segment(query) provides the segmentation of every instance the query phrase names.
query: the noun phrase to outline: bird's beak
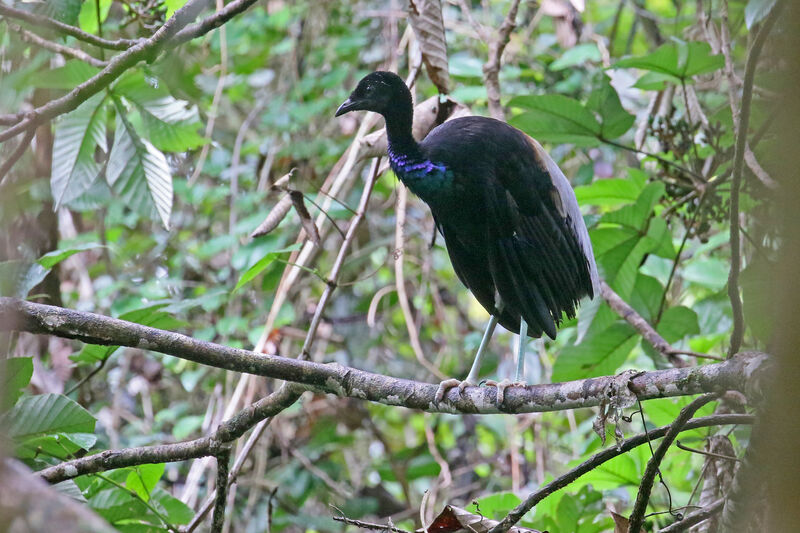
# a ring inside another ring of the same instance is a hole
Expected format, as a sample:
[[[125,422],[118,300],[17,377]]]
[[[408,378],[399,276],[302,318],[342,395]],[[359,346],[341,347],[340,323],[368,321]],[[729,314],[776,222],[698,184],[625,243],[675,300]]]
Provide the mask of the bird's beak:
[[[337,117],[351,111],[359,109],[359,102],[349,98],[343,102],[339,107],[335,113],[335,117]]]

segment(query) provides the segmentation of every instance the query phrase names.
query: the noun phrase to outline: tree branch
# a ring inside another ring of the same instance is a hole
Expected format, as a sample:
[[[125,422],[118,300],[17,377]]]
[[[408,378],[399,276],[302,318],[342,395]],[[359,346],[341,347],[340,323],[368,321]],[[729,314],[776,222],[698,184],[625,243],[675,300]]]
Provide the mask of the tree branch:
[[[230,449],[226,447],[216,455],[217,468],[216,485],[216,501],[212,517],[212,533],[221,533],[223,530],[225,514],[225,509],[228,496],[229,481],[228,476],[230,456]]]
[[[23,119],[15,125],[0,133],[0,142],[3,142],[30,128],[35,127],[62,114],[72,111],[88,98],[107,87],[123,73],[142,60],[153,61],[167,44],[182,42],[215,28],[215,24],[221,24],[251,4],[242,0],[234,2],[224,9],[195,26],[190,34],[183,34],[178,40],[178,33],[188,25],[209,4],[209,0],[190,0],[168,20],[149,38],[136,41],[124,52],[111,59],[103,70],[65,95],[22,115]]]
[[[139,40],[121,39],[111,41],[83,31],[76,27],[69,25],[48,17],[31,13],[13,8],[4,4],[0,3],[0,15],[6,17],[24,21],[38,27],[43,27],[53,29],[63,34],[72,36],[81,41],[103,48],[118,50],[124,51],[137,44]]]
[[[614,375],[560,383],[508,388],[503,405],[498,405],[493,388],[469,387],[461,394],[456,388],[449,391],[444,402],[434,402],[437,385],[390,377],[336,364],[322,364],[247,351],[198,340],[187,336],[100,315],[9,298],[0,298],[0,331],[17,330],[75,339],[94,344],[127,346],[156,351],[209,366],[300,383],[316,391],[431,412],[491,414],[555,411],[600,405],[609,382],[615,380]],[[724,362],[696,367],[643,372],[631,380],[632,390],[640,400],[698,394],[711,391],[744,390],[767,356],[749,352]]]
[[[678,416],[669,427],[661,443],[648,462],[641,482],[633,510],[630,516],[628,531],[638,533],[641,528],[652,488],[656,475],[660,474],[659,467],[667,451],[679,433],[685,428],[687,423],[698,409],[717,398],[717,394],[709,394],[697,398],[681,410]]]
[[[620,445],[610,447],[601,451],[563,475],[557,478],[530,495],[493,528],[487,533],[504,533],[519,521],[522,517],[547,496],[565,487],[585,474],[610,460],[650,441],[663,437],[673,425],[669,425],[649,431],[624,440]],[[691,420],[682,427],[683,431],[704,427],[734,424],[751,424],[755,421],[753,415],[737,414],[725,414],[723,415],[713,415]]]
[[[750,113],[755,72],[760,54],[767,37],[778,18],[786,2],[780,1],[774,7],[754,39],[747,57],[738,124],[736,131],[736,139],[730,196],[730,232],[731,266],[728,281],[728,293],[732,308],[734,321],[728,354],[729,357],[737,353],[741,347],[745,329],[742,303],[739,291],[739,277],[741,266],[740,231],[739,224],[739,192],[742,176]]]
[[[721,511],[725,500],[719,499],[709,506],[690,513],[684,519],[674,523],[660,530],[659,533],[676,533],[686,531],[691,527],[710,518]]]
[[[96,58],[81,50],[49,41],[32,32],[25,29],[16,24],[8,23],[9,28],[16,32],[20,33],[23,40],[41,47],[45,49],[81,60],[96,68],[102,68],[106,66],[107,62]]]
[[[238,438],[256,423],[277,414],[294,403],[305,389],[294,386],[283,386],[275,392],[249,406],[221,424],[215,432],[208,436],[185,442],[131,448],[120,450],[111,450],[69,461],[41,470],[37,474],[50,483],[57,483],[86,474],[143,464],[154,464],[191,459],[219,454],[225,445]]]
[[[605,280],[601,280],[600,287],[601,294],[611,308],[621,317],[634,327],[651,346],[667,358],[675,367],[684,367],[689,366],[687,362],[676,355],[676,352],[666,340],[640,315],[626,302],[607,284]]]

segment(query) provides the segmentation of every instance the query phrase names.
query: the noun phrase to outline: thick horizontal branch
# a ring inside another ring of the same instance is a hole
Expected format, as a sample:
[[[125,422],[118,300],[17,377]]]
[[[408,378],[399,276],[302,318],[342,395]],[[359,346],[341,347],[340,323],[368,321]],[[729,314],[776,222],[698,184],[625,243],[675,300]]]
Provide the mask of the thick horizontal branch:
[[[498,524],[487,533],[503,533],[515,524],[536,505],[548,496],[565,487],[585,474],[610,460],[650,441],[664,437],[674,425],[670,424],[626,439],[618,445],[607,448],[597,453],[568,472],[545,485],[530,495],[513,510]],[[691,420],[680,428],[684,431],[705,427],[738,424],[752,424],[755,420],[752,415],[740,414],[723,414],[703,417]]]
[[[608,376],[561,383],[508,388],[503,405],[497,405],[494,388],[469,386],[462,394],[455,388],[450,390],[442,403],[433,401],[438,385],[385,376],[336,364],[323,364],[252,352],[198,340],[191,337],[100,315],[9,298],[0,298],[0,331],[16,330],[75,339],[94,344],[126,346],[155,351],[214,367],[300,383],[316,391],[431,412],[489,414],[555,411],[599,405],[615,376]],[[764,354],[748,353],[739,355],[724,362],[690,368],[681,368],[644,372],[631,378],[629,387],[640,400],[731,390],[744,392],[753,374],[759,369],[766,358]]]

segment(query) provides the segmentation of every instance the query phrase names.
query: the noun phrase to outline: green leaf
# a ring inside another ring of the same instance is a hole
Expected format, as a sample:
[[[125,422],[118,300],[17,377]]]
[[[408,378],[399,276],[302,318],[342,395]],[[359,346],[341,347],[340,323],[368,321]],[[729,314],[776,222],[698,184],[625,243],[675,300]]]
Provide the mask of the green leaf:
[[[612,68],[637,68],[663,74],[674,77],[678,81],[689,82],[692,76],[712,72],[721,68],[724,64],[724,58],[720,54],[712,55],[710,45],[705,42],[685,42],[676,40],[663,45],[653,52],[644,56],[621,59]]]
[[[204,418],[204,416],[196,415],[194,416],[185,416],[179,419],[173,428],[172,433],[173,437],[177,440],[183,440],[201,428]]]
[[[32,79],[33,86],[41,88],[60,89],[71,90],[76,86],[86,81],[99,72],[99,69],[95,68],[80,60],[74,59],[68,61],[61,67],[46,71],[39,74]]]
[[[149,501],[151,493],[157,484],[163,474],[165,466],[162,462],[158,464],[145,464],[132,467],[132,471],[129,473],[125,483],[126,488],[135,491],[144,501]]]
[[[69,25],[75,25],[80,11],[83,0],[49,0],[46,2],[36,3],[34,10],[35,13],[52,18]]]
[[[501,519],[522,501],[518,496],[511,492],[501,492],[482,497],[465,508],[469,511],[475,513],[479,512],[491,519]]]
[[[101,516],[113,524],[121,520],[132,519],[140,519],[149,514],[150,511],[143,502],[125,490],[106,484],[111,487],[100,491],[89,499],[89,504],[91,508]]]
[[[0,360],[0,411],[4,411],[13,406],[22,394],[22,390],[29,384],[33,371],[33,363],[31,357],[16,357]]]
[[[559,355],[553,367],[553,382],[559,382],[613,374],[622,365],[637,342],[638,338],[632,327],[625,323],[616,323],[600,333],[588,336],[581,344],[565,348]]]
[[[572,143],[587,146],[599,145],[598,137],[601,131],[601,126],[593,114],[576,100],[557,94],[548,95],[532,95],[516,97],[511,100],[509,106],[522,108],[528,111],[511,118],[509,122],[540,141],[559,143]]]
[[[151,494],[151,501],[158,503],[161,508],[165,511],[169,523],[180,525],[187,524],[191,521],[195,514],[193,510],[181,501],[173,496],[163,489],[159,487],[155,487]]]
[[[745,22],[748,30],[752,29],[753,25],[757,24],[767,17],[777,2],[777,0],[749,0],[745,9]]]
[[[598,180],[589,185],[576,187],[575,190],[576,197],[580,205],[595,205],[607,207],[611,207],[622,204],[632,203],[636,201],[642,191],[642,187],[632,180],[626,179],[617,178]]]
[[[646,320],[651,321],[656,317],[661,301],[663,293],[663,287],[659,281],[655,278],[638,272],[634,287],[629,300],[629,304]]]
[[[647,185],[641,192],[636,200],[635,204],[622,207],[614,212],[608,213],[601,218],[601,223],[614,223],[637,230],[644,230],[655,206],[665,194],[665,185],[661,182],[654,182]]]
[[[91,0],[83,2],[78,18],[79,24],[81,29],[88,33],[95,34],[99,33],[97,5],[97,0]],[[111,0],[99,0],[100,14],[100,23],[104,22],[107,18],[112,2]]]
[[[120,346],[106,346],[87,344],[76,354],[71,355],[69,358],[74,362],[81,364],[94,364],[108,359]]]
[[[256,277],[268,267],[280,254],[298,250],[301,246],[299,242],[292,245],[278,250],[269,252],[260,260],[246,271],[241,277],[234,288],[234,292]]]
[[[656,329],[668,343],[674,343],[688,335],[695,335],[700,333],[700,331],[697,314],[692,310],[684,306],[675,306],[665,310],[659,323]]]
[[[106,129],[104,111],[105,96],[102,92],[90,98],[73,111],[63,116],[56,124],[53,147],[51,179],[51,189],[54,202],[54,209],[80,196],[88,190],[101,171],[101,165],[94,159],[97,148],[106,153]]]
[[[729,267],[728,263],[716,258],[698,258],[685,265],[681,273],[684,279],[715,291],[722,289],[727,283]]]
[[[0,424],[7,429],[7,435],[19,443],[36,437],[62,433],[93,433],[95,426],[95,420],[93,416],[77,403],[65,396],[57,394],[44,394],[35,396],[24,397],[9,411],[0,416]]]
[[[589,62],[599,62],[602,58],[599,49],[595,43],[585,43],[573,47],[566,51],[548,67],[550,70],[557,71],[576,66],[582,66]],[[478,73],[480,76],[480,63],[478,63]]]
[[[109,184],[122,198],[131,209],[150,216],[157,214],[165,228],[169,229],[169,219],[172,207],[173,193],[171,171],[163,153],[157,149],[148,141],[141,138],[124,116],[127,112],[121,104],[115,100],[117,108],[117,124],[114,142],[109,157],[106,176]]]
[[[40,265],[47,269],[50,269],[57,264],[71,256],[80,252],[92,249],[103,247],[103,245],[98,243],[87,243],[64,249],[55,250],[44,255],[37,260]]]
[[[602,86],[592,91],[586,105],[586,108],[596,113],[600,118],[601,126],[599,134],[601,137],[608,140],[615,139],[627,132],[634,123],[635,117],[626,111],[622,106],[616,90],[611,86],[609,77],[604,76]]]

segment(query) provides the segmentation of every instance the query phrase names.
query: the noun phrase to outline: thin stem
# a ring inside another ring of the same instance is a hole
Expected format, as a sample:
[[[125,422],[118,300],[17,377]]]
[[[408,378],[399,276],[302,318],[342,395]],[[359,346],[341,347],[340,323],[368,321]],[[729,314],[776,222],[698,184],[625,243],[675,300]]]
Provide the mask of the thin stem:
[[[753,87],[756,68],[760,54],[767,37],[778,18],[786,2],[780,1],[772,10],[754,40],[747,58],[743,83],[738,126],[736,132],[736,139],[730,197],[730,233],[731,267],[728,279],[728,295],[731,302],[734,322],[728,353],[729,358],[740,350],[744,335],[744,320],[742,302],[739,292],[739,277],[741,266],[741,249],[739,223],[739,193],[742,177],[752,98]]]
[[[217,466],[216,487],[216,498],[212,520],[212,533],[221,533],[223,529],[225,516],[225,509],[227,501],[229,482],[228,476],[230,455],[230,448],[225,448],[216,455]]]
[[[136,491],[129,489],[120,483],[100,473],[96,473],[91,475],[93,475],[122,490],[141,502],[144,505],[161,521],[168,530],[177,533],[177,528],[169,523],[168,519],[148,501],[141,497]]]

